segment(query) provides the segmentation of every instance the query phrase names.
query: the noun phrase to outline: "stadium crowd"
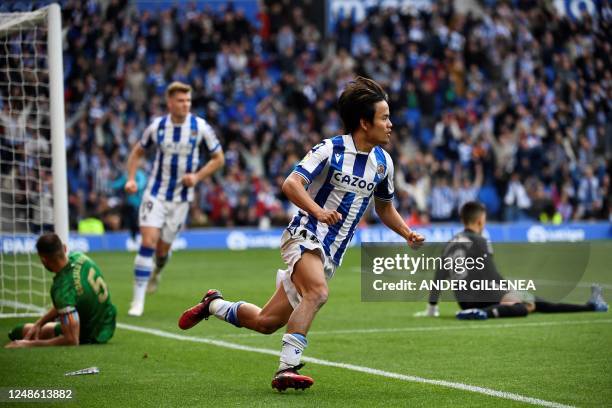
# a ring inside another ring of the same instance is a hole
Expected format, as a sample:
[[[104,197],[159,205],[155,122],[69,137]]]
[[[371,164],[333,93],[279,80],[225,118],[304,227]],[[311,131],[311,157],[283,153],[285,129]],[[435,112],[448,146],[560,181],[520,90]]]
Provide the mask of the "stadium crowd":
[[[411,225],[456,219],[461,204],[477,198],[485,204],[493,220],[535,220],[558,223],[566,220],[610,219],[610,174],[612,155],[612,87],[610,27],[612,12],[605,0],[595,17],[584,12],[578,20],[562,17],[539,1],[493,2],[481,17],[457,14],[450,1],[433,2],[432,10],[415,13],[374,7],[361,23],[350,16],[339,16],[332,36],[324,37],[308,15],[307,1],[263,2],[256,23],[248,20],[239,8],[228,7],[223,13],[191,6],[157,12],[139,11],[122,0],[112,0],[103,8],[101,2],[66,1],[63,10],[66,48],[64,54],[68,165],[71,224],[90,216],[101,218],[109,229],[136,226],[128,225],[139,202],[138,197],[126,198],[123,191],[126,156],[152,118],[164,113],[164,89],[171,81],[180,80],[193,85],[193,112],[202,116],[213,126],[225,149],[226,165],[221,175],[200,184],[189,218],[191,226],[285,225],[292,210],[280,190],[281,183],[309,148],[323,139],[343,132],[334,104],[341,88],[357,74],[373,78],[388,90],[394,130],[391,144],[386,147],[396,162],[396,205]],[[139,176],[142,192],[146,181],[147,168]]]

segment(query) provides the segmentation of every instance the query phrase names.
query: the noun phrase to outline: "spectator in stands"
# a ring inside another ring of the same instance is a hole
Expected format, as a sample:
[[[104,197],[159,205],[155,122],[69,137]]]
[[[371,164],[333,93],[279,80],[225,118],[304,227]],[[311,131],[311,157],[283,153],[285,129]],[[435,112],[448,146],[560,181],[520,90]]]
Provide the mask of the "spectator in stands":
[[[169,81],[180,78],[192,81],[194,109],[211,123],[227,151],[227,169],[210,184],[202,184],[190,218],[200,225],[252,225],[251,208],[259,214],[265,210],[272,223],[282,225],[289,205],[275,180],[286,176],[304,153],[319,140],[341,133],[341,125],[334,107],[335,95],[358,73],[364,73],[388,88],[396,142],[391,152],[399,166],[397,177],[399,207],[404,218],[451,220],[459,204],[477,196],[487,201],[490,220],[539,218],[544,208],[567,219],[610,219],[610,116],[611,112],[609,14],[584,15],[575,21],[559,14],[544,2],[506,2],[484,7],[482,17],[458,15],[450,1],[439,2],[428,11],[371,7],[362,21],[343,13],[333,24],[332,40],[326,39],[312,18],[308,1],[279,2],[265,0],[259,11],[259,27],[235,6],[228,5],[221,12],[197,3],[183,9],[141,10],[125,1],[65,1],[62,21],[66,28],[65,83],[67,119],[70,206],[72,226],[85,217],[91,192],[109,208],[90,207],[94,212],[121,208],[127,198],[117,195],[107,185],[144,126],[163,111],[161,94]],[[49,135],[24,131],[22,139],[15,139],[16,123],[31,123],[31,107],[19,105],[22,97],[33,95],[34,89],[9,86],[20,79],[16,68],[9,80],[0,72],[0,133],[2,149],[2,175],[15,174],[19,184],[25,170],[8,164],[8,151],[44,151]],[[431,177],[444,167],[454,180],[436,177],[430,189]],[[260,182],[256,186],[247,174],[255,174]],[[15,68],[20,61],[9,58],[8,63]],[[26,196],[13,198],[26,202]]]

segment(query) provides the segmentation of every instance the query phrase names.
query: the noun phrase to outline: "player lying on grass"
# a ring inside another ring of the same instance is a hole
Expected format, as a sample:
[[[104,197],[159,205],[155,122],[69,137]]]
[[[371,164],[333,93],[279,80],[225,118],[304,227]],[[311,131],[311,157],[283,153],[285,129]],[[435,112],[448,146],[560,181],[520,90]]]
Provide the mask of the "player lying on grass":
[[[454,292],[456,300],[462,310],[457,313],[456,318],[464,320],[483,320],[489,318],[516,317],[523,317],[533,312],[550,313],[560,313],[593,311],[604,312],[608,310],[608,306],[602,296],[601,286],[593,285],[590,300],[585,304],[574,304],[552,303],[526,292],[510,291],[489,291],[485,292],[468,289]],[[486,222],[486,208],[479,202],[468,202],[461,209],[461,220],[465,227],[464,231],[456,235],[446,247],[444,256],[452,256],[452,251],[461,250],[464,256],[475,259],[484,255],[484,267],[481,271],[473,270],[467,272],[463,278],[468,281],[477,280],[499,281],[503,280],[494,263],[492,249],[487,241],[482,235]],[[415,315],[419,316],[427,316],[436,317],[440,314],[437,305],[440,293],[434,290],[430,293],[429,304],[426,310]],[[436,271],[435,279],[439,280],[448,279],[455,272],[442,269]],[[466,286],[470,288],[469,282]]]
[[[302,354],[307,344],[306,335],[317,312],[328,300],[328,281],[340,264],[357,226],[373,196],[376,210],[382,222],[405,239],[411,245],[417,245],[425,239],[408,228],[392,204],[394,191],[393,180],[394,168],[390,155],[379,146],[389,142],[392,127],[386,93],[377,83],[369,79],[358,77],[347,85],[339,98],[338,107],[347,134],[327,139],[312,148],[283,183],[283,192],[300,209],[284,232],[280,242],[281,255],[288,268],[277,272],[277,289],[263,308],[250,303],[225,301],[218,290],[209,290],[200,303],[185,311],[179,321],[179,326],[184,330],[213,315],[238,327],[244,327],[269,335],[287,324],[286,333],[283,337],[279,368],[272,381],[272,387],[281,391],[287,388],[303,389],[313,385],[313,379],[298,373]]]
[[[36,246],[41,262],[47,270],[55,274],[51,288],[51,298],[54,306],[43,316],[34,323],[20,324],[9,333],[9,337],[12,341],[5,346],[9,348],[18,348],[42,346],[76,345],[88,343],[105,343],[113,336],[116,323],[116,308],[111,302],[110,294],[101,272],[95,262],[85,255],[77,252],[66,254],[66,247],[55,233],[46,233],[38,239]]]
[[[166,90],[166,101],[169,114],[155,119],[145,131],[141,139],[133,148],[128,159],[128,179],[125,185],[125,191],[132,194],[137,192],[135,176],[139,164],[147,148],[153,147],[156,151],[154,166],[139,209],[139,225],[142,239],[140,248],[134,262],[134,279],[133,298],[128,314],[132,316],[142,316],[144,309],[146,292],[152,293],[156,290],[160,279],[160,274],[167,262],[171,246],[185,222],[194,193],[194,186],[200,181],[210,176],[224,165],[224,155],[221,146],[213,130],[205,120],[190,113],[191,105],[191,86],[178,82],[172,82]],[[210,155],[209,161],[199,169],[200,153],[202,148],[206,148]]]

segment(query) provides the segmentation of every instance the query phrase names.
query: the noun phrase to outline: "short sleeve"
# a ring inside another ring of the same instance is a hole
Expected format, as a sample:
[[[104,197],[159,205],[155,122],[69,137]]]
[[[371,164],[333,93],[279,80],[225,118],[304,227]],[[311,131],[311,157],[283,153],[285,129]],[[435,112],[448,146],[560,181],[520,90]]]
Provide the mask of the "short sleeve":
[[[311,183],[323,169],[328,162],[333,150],[333,145],[329,139],[326,140],[314,146],[306,155],[295,168],[293,172],[299,175],[309,183]]]
[[[198,119],[198,126],[201,130],[202,138],[202,142],[205,143],[209,153],[213,153],[222,150],[221,145],[213,129],[207,122],[202,119]]]
[[[71,283],[69,277],[68,277],[58,282],[54,283],[51,295],[53,303],[55,307],[59,314],[64,314],[69,313],[76,310],[76,290],[75,286]]]
[[[385,176],[377,185],[374,193],[374,197],[379,200],[387,201],[391,201],[394,196],[394,168],[392,160],[389,158],[387,161],[387,171]]]
[[[141,137],[140,141],[140,145],[144,148],[148,148],[152,145],[154,141],[154,137],[156,133],[157,128],[159,125],[159,120],[155,120],[146,128]]]

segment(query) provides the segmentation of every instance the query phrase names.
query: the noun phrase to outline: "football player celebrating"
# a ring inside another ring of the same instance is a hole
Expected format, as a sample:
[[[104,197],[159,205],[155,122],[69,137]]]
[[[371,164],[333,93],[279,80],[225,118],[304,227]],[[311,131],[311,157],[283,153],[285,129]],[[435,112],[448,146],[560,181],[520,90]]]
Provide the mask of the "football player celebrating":
[[[194,186],[200,181],[211,175],[224,165],[224,156],[221,146],[213,130],[205,120],[190,113],[191,105],[191,86],[178,82],[172,82],[166,90],[166,100],[169,114],[155,119],[145,131],[141,139],[133,148],[128,159],[128,179],[125,185],[125,191],[132,194],[137,192],[137,185],[135,179],[136,170],[147,148],[154,146],[157,152],[151,177],[146,188],[139,211],[139,223],[142,240],[139,251],[135,259],[133,299],[128,313],[131,317],[143,315],[147,285],[150,293],[155,291],[160,279],[160,273],[167,262],[171,246],[184,223],[194,196]],[[198,169],[201,148],[204,143],[210,154],[210,159],[205,165]]]
[[[310,377],[299,374],[301,356],[307,344],[307,333],[317,312],[328,300],[328,281],[341,264],[343,256],[370,201],[374,198],[375,208],[382,222],[405,239],[409,245],[417,245],[424,240],[423,236],[410,230],[392,204],[394,192],[394,168],[390,155],[379,146],[389,142],[392,127],[386,93],[374,80],[358,77],[346,86],[338,101],[339,112],[347,133],[323,141],[311,150],[284,182],[282,191],[300,209],[285,230],[280,243],[281,255],[288,269],[278,271],[276,291],[263,308],[249,303],[225,301],[218,290],[209,290],[200,303],[185,311],[178,322],[181,329],[187,329],[212,315],[238,327],[245,327],[264,334],[272,333],[287,324],[286,332],[283,337],[279,368],[272,380],[272,387],[281,391],[287,388],[305,389],[314,383]]]
[[[78,345],[88,343],[105,343],[113,336],[116,324],[116,308],[111,302],[110,294],[101,272],[96,263],[84,254],[76,252],[66,255],[66,247],[55,233],[48,233],[41,236],[36,243],[37,252],[44,267],[55,274],[51,288],[51,298],[54,306],[43,316],[34,323],[20,324],[9,333],[9,337],[12,341],[5,346],[9,348],[21,348],[43,346]]]

